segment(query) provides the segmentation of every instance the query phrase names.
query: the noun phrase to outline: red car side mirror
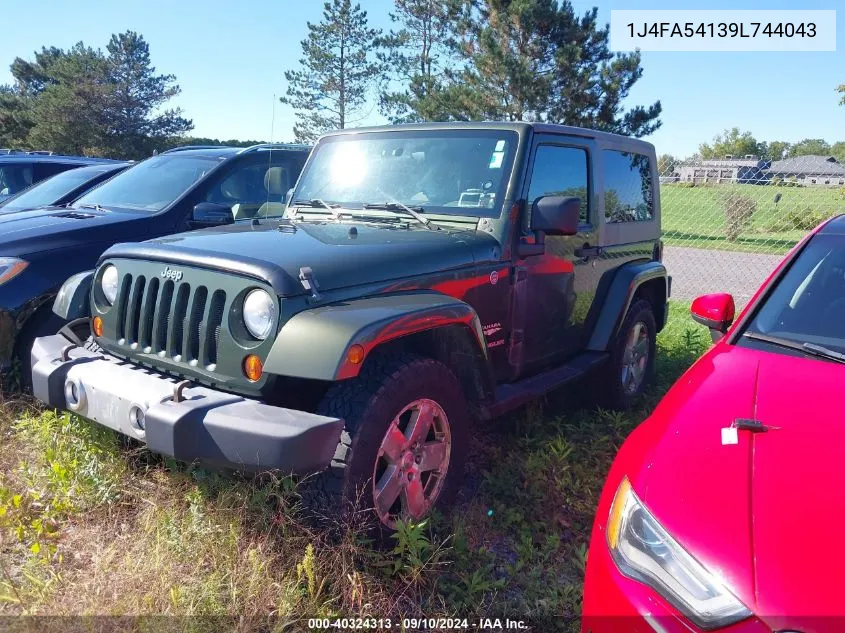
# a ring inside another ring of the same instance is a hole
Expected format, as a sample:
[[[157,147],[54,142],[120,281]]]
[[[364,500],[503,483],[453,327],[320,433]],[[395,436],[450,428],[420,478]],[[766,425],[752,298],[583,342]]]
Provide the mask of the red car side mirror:
[[[695,299],[691,306],[691,315],[695,321],[709,328],[714,342],[718,341],[727,331],[735,319],[735,304],[732,295],[728,293],[715,293],[701,296]]]

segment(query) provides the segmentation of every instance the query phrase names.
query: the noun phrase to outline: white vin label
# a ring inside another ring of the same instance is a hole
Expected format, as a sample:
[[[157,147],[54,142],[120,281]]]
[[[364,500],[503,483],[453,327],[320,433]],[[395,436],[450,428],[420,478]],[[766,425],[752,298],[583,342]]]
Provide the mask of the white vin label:
[[[611,10],[610,47],[613,52],[646,51],[836,51],[836,10]]]

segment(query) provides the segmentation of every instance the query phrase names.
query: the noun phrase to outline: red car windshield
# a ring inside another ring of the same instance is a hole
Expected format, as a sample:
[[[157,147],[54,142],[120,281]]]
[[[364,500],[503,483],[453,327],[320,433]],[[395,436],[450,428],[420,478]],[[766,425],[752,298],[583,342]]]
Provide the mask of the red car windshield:
[[[821,234],[813,237],[798,256],[770,294],[757,309],[753,318],[744,330],[740,344],[757,347],[761,344],[771,351],[800,352],[803,345],[820,346],[839,353],[845,353],[845,236]],[[792,351],[786,346],[791,343],[796,344]]]

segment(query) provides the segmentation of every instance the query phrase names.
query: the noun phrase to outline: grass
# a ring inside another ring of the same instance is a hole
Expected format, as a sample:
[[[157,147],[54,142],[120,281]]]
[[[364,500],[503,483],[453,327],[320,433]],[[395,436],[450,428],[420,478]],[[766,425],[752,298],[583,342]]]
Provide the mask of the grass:
[[[306,631],[307,617],[390,617],[396,630],[402,616],[527,617],[543,631],[577,630],[583,574],[594,508],[611,459],[629,431],[646,416],[671,383],[708,347],[707,331],[691,322],[685,304],[672,304],[669,326],[660,336],[657,383],[631,414],[614,413],[573,405],[573,393],[561,393],[516,414],[475,429],[473,455],[459,498],[459,511],[420,525],[406,525],[388,546],[375,547],[362,526],[350,523],[325,527],[305,515],[292,480],[249,479],[223,475],[162,460],[140,448],[125,445],[115,434],[75,417],[36,410],[21,403],[7,402],[0,413],[0,614],[146,616],[132,623],[139,630],[158,630],[157,615],[192,616],[167,620],[170,629],[203,631],[216,628]]]
[[[668,245],[713,249],[779,254],[785,253],[811,228],[826,218],[841,213],[845,204],[845,189],[825,187],[776,187],[768,185],[714,184],[687,187],[682,184],[662,184],[660,191],[664,240]],[[756,203],[756,210],[750,223],[735,241],[727,241],[725,233],[725,197],[733,193],[746,197]],[[778,203],[773,202],[776,194],[781,196]]]

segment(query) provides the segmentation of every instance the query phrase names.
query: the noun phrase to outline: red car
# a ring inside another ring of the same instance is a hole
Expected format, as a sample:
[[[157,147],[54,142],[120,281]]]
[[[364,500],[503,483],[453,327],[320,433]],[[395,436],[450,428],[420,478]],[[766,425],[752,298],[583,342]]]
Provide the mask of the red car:
[[[588,555],[581,631],[599,633],[720,631],[731,632],[845,632],[845,548],[838,538],[845,533],[845,423],[842,404],[845,393],[845,215],[821,225],[788,254],[733,325],[734,300],[727,294],[701,296],[692,304],[693,319],[710,327],[716,344],[678,380],[652,414],[626,440],[613,463],[598,506]]]

